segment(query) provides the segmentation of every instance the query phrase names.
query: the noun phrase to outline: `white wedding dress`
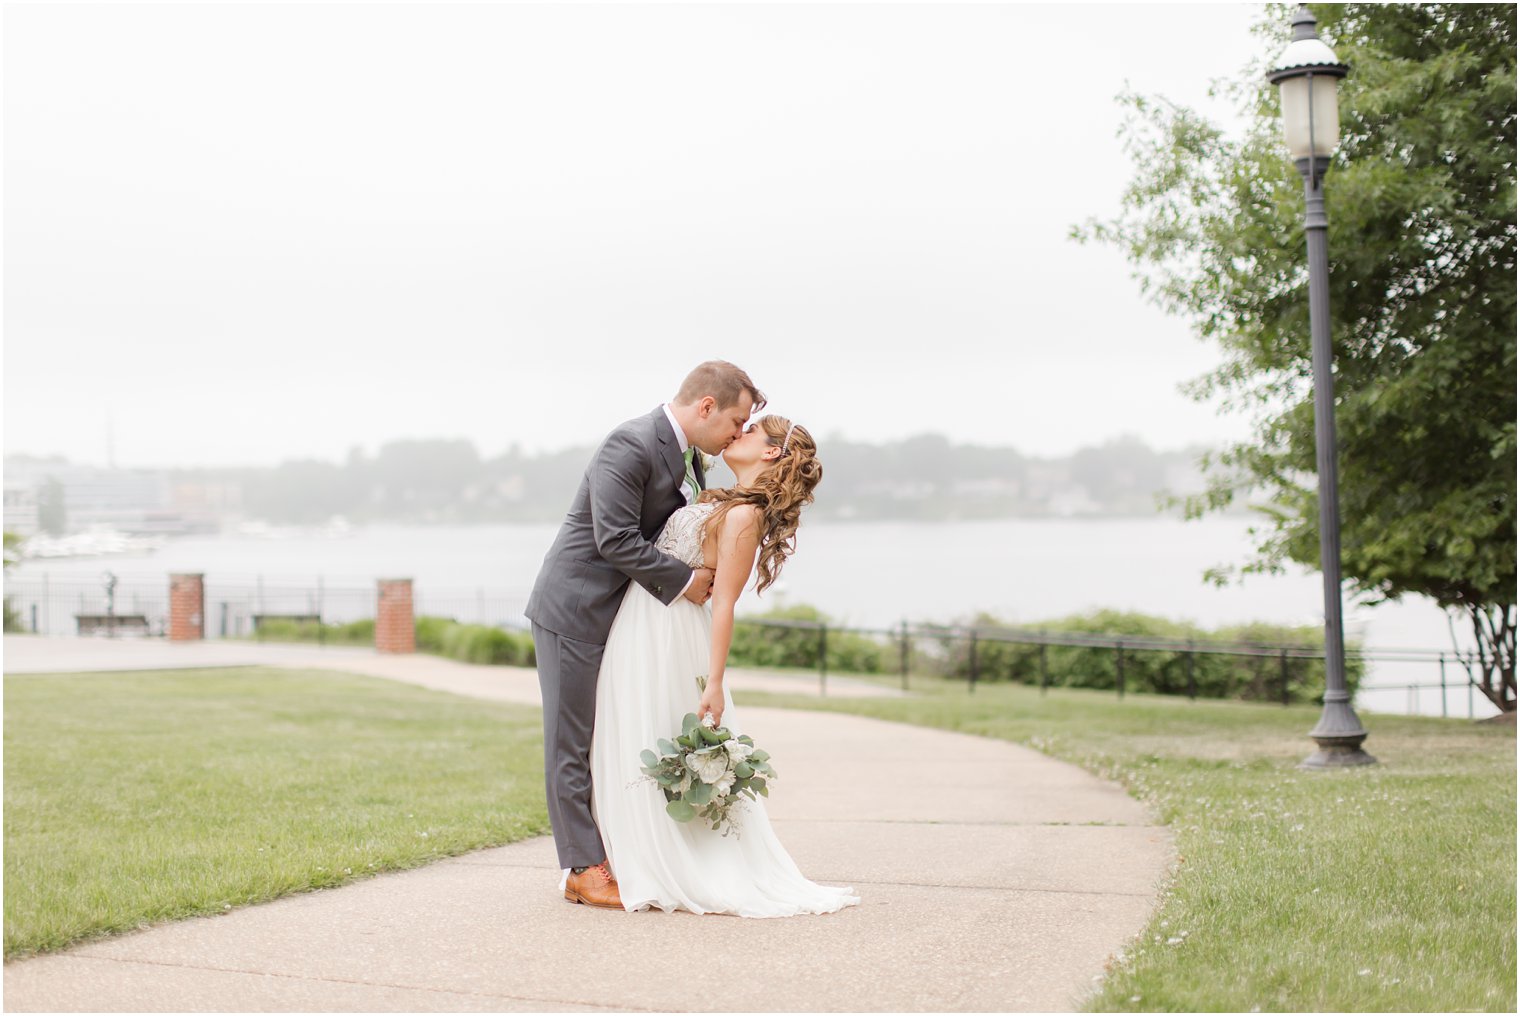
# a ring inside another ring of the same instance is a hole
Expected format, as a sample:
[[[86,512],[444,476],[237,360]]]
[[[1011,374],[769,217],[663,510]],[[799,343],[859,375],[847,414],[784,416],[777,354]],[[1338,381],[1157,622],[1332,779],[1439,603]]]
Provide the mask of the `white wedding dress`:
[[[699,821],[681,823],[667,815],[665,794],[641,772],[640,752],[680,733],[683,716],[696,711],[701,692],[696,678],[709,670],[711,608],[680,598],[667,607],[637,583],[630,583],[609,635],[599,673],[590,764],[593,788],[592,810],[625,911],[651,908],[762,918],[833,912],[860,902],[853,889],[821,886],[804,877],[775,835],[762,798],[754,802],[742,797],[734,806],[735,831],[726,836]],[[700,524],[715,506],[707,502],[678,509],[661,532],[655,546],[695,568],[701,566]],[[746,731],[725,687],[723,724],[737,735]],[[787,773],[785,756],[773,759],[784,789]]]

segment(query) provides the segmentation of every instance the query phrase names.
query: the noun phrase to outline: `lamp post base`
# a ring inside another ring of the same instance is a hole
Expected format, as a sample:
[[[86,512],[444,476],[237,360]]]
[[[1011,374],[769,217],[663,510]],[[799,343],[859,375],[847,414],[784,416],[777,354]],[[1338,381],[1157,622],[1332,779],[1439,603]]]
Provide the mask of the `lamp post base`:
[[[1363,765],[1376,764],[1377,760],[1361,748],[1361,744],[1367,735],[1362,734],[1344,737],[1314,737],[1319,749],[1299,764],[1298,768],[1317,769],[1329,769]]]

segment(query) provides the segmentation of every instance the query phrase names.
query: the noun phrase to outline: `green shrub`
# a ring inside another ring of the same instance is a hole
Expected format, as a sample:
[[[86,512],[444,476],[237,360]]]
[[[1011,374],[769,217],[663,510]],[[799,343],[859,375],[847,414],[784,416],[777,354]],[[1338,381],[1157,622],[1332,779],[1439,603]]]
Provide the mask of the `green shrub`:
[[[785,621],[832,625],[832,621],[818,609],[808,605],[795,605],[737,619],[729,659],[733,664],[742,666],[817,669],[819,665],[820,634],[816,627],[792,628],[745,622],[766,621]],[[831,629],[826,636],[828,669],[832,671],[862,673],[880,673],[896,665],[897,654],[893,647],[866,636]]]
[[[421,651],[473,663],[508,665],[531,667],[537,665],[531,634],[484,625],[462,624],[450,618],[419,616],[414,620],[416,648]],[[272,618],[263,621],[258,638],[269,641],[322,642],[343,645],[373,645],[375,638],[375,620],[367,619],[341,624],[320,625],[316,622]]]
[[[1222,642],[1275,644],[1321,652],[1324,646],[1323,627],[1314,625],[1294,627],[1249,623],[1217,629],[1212,638]],[[1233,657],[1237,661],[1236,672],[1240,680],[1235,698],[1274,698],[1280,688],[1281,661],[1275,657]],[[1310,701],[1322,705],[1326,671],[1323,659],[1297,659],[1290,657],[1287,662],[1290,701]],[[1346,642],[1345,678],[1349,692],[1354,694],[1365,674],[1366,663],[1354,654],[1361,644],[1349,638]]]
[[[928,639],[914,638],[912,662],[916,671],[969,680],[972,648],[965,629],[976,628],[975,660],[978,680],[1039,684],[1041,645],[998,638],[1036,631],[1195,642],[1199,649],[1124,649],[1124,684],[1127,691],[1177,695],[1189,694],[1189,659],[1191,655],[1192,683],[1199,697],[1281,702],[1283,665],[1278,654],[1256,656],[1207,653],[1210,643],[1285,646],[1319,652],[1323,631],[1315,626],[1294,627],[1255,623],[1207,630],[1193,624],[1140,613],[1103,610],[1026,625],[1017,630],[987,613],[955,626],[916,626],[931,633]],[[735,665],[818,669],[819,633],[814,625],[832,623],[818,608],[800,604],[737,620],[730,658]],[[1113,690],[1117,687],[1117,654],[1113,646],[1048,646],[1044,648],[1047,673],[1052,686]],[[900,664],[900,642],[891,636],[878,638],[830,629],[827,639],[830,672],[879,673],[896,671]],[[1287,693],[1289,702],[1322,702],[1325,670],[1323,660],[1291,657],[1287,660]],[[1365,671],[1363,661],[1349,654],[1346,663],[1348,690],[1355,691]],[[756,621],[803,622],[810,627],[789,628]]]
[[[1188,656],[1192,656],[1193,680],[1198,697],[1267,701],[1281,701],[1283,663],[1277,654],[1263,656],[1208,654],[1208,644],[1258,644],[1320,651],[1323,631],[1313,626],[1294,627],[1255,623],[1207,631],[1192,624],[1139,613],[1105,610],[1022,626],[1021,631],[1096,633],[1106,636],[1192,640],[1200,649],[1191,655],[1184,649],[1124,649],[1125,690],[1166,694],[1188,694]],[[994,640],[999,633],[1010,634],[1007,625],[983,613],[963,627],[974,626],[983,632],[976,645],[977,680],[1005,680],[1033,684],[1039,682],[1039,645]],[[1049,646],[1045,649],[1050,685],[1081,688],[1117,689],[1117,651],[1111,646]],[[1326,671],[1322,660],[1289,657],[1287,663],[1289,702],[1321,701]],[[942,674],[958,678],[970,678],[970,643],[947,632],[938,639]],[[1362,660],[1348,655],[1346,662],[1348,688],[1354,692],[1365,670]]]
[[[436,638],[440,644],[440,655],[470,663],[521,666],[535,666],[536,660],[531,635],[525,632],[511,631],[491,626],[459,623],[446,620],[430,633],[430,638]]]
[[[373,645],[375,641],[375,621],[371,619],[363,619],[331,626],[337,641],[344,644]]]
[[[420,651],[442,655],[444,651],[443,635],[449,628],[458,624],[454,619],[430,616],[417,616],[414,623],[416,647]]]
[[[255,637],[263,641],[290,642],[319,642],[338,645],[372,645],[374,641],[374,621],[369,619],[337,624],[279,618],[266,618],[259,625]]]

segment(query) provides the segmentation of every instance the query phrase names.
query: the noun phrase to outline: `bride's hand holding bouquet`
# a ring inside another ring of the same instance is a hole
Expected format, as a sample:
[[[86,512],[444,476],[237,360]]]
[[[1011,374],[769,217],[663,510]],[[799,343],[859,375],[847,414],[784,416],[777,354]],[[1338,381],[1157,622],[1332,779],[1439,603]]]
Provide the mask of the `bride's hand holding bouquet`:
[[[696,714],[700,718],[704,718],[711,714],[713,726],[721,726],[725,704],[721,677],[707,681],[703,687]]]

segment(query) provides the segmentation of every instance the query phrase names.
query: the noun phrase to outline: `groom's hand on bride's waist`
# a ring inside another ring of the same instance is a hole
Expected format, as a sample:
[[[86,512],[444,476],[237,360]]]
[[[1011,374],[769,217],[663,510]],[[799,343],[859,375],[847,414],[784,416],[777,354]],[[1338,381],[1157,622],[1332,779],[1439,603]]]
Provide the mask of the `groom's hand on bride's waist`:
[[[684,593],[685,598],[699,605],[706,602],[711,594],[711,588],[715,573],[712,569],[700,568],[694,570],[692,579]]]

